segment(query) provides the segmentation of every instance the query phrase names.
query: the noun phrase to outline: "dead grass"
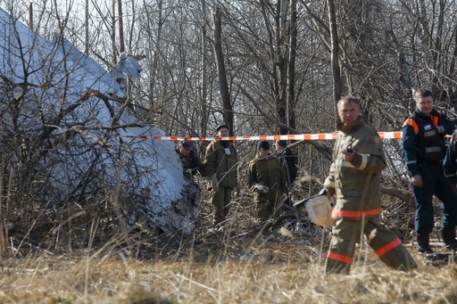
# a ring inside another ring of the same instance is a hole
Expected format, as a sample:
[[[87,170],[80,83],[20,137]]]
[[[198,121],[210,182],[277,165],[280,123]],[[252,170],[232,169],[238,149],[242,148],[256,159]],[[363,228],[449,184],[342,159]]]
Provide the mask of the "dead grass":
[[[298,232],[277,229],[265,229],[252,218],[254,211],[249,196],[238,200],[222,229],[211,227],[209,207],[203,204],[198,226],[192,235],[176,235],[168,236],[141,230],[135,234],[120,233],[109,240],[92,244],[86,248],[63,250],[67,244],[41,246],[10,246],[0,262],[0,303],[227,303],[457,303],[457,267],[452,260],[432,261],[416,254],[414,247],[408,247],[419,266],[417,270],[405,273],[387,268],[364,243],[357,249],[351,274],[347,276],[334,275],[324,276],[323,272],[330,231],[305,222],[306,229]],[[411,238],[409,234],[412,214],[407,214],[402,210],[403,217],[388,217],[383,219],[401,238],[406,245],[411,245]],[[15,236],[17,245],[21,240],[20,236]],[[89,235],[96,235],[95,229]]]
[[[301,303],[457,303],[457,266],[451,261],[432,262],[412,252],[419,266],[418,270],[406,273],[392,270],[383,265],[366,245],[362,245],[357,251],[354,265],[349,276],[323,275],[326,248],[319,248],[322,238],[328,238],[328,233],[321,232],[293,234],[270,231],[262,233],[254,243],[251,238],[244,239],[235,233],[225,232],[207,232],[206,240],[197,241],[196,236],[176,238],[182,243],[175,245],[171,239],[161,239],[170,248],[158,255],[142,257],[133,253],[132,246],[127,244],[103,246],[97,250],[75,252],[71,255],[31,254],[23,258],[3,257],[0,273],[0,303]],[[254,244],[249,248],[244,248],[247,244]]]
[[[364,266],[356,264],[350,276],[322,276],[322,267],[308,264],[298,264],[272,265],[268,263],[231,261],[218,263],[214,265],[203,265],[190,262],[169,264],[159,263],[147,263],[137,260],[122,261],[113,258],[102,261],[93,261],[85,284],[85,261],[75,259],[62,261],[51,266],[47,266],[47,259],[43,258],[34,268],[26,268],[22,265],[14,265],[18,261],[6,260],[0,281],[2,288],[1,297],[2,303],[188,303],[395,303],[404,302],[427,303],[431,301],[438,303],[455,303],[456,292],[455,281],[446,271],[447,267],[431,269],[423,265],[419,270],[410,273],[406,273],[389,270],[374,261]]]

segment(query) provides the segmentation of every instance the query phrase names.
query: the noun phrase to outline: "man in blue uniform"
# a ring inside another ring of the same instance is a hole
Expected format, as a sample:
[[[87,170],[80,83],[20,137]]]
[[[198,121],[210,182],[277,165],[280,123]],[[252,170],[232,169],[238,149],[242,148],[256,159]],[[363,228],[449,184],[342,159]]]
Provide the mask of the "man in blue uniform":
[[[442,162],[445,156],[446,149],[445,135],[453,132],[455,128],[455,123],[449,121],[446,116],[433,108],[434,101],[432,91],[425,89],[420,89],[415,93],[416,111],[404,121],[402,129],[402,154],[403,160],[406,165],[416,203],[415,226],[419,253],[432,254],[434,253],[429,244],[429,235],[433,230],[434,224],[432,199],[435,194],[441,202],[441,208],[443,216],[441,228],[442,238],[447,248],[456,249],[457,245],[455,227],[457,223],[457,196],[444,174]]]

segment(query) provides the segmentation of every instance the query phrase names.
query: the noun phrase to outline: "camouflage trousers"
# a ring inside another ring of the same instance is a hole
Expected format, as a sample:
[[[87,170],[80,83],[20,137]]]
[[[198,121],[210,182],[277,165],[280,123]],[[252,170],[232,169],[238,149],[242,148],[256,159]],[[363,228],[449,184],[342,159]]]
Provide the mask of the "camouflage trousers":
[[[273,201],[268,199],[268,197],[264,198],[264,197],[255,196],[255,200],[256,208],[257,218],[259,222],[264,222],[274,217],[275,213],[276,213],[278,208],[281,206],[280,201],[279,199],[273,200]]]
[[[210,202],[212,206],[213,210],[213,225],[217,224],[225,220],[229,212],[231,199],[233,188],[225,187],[219,187],[219,191],[210,190]]]

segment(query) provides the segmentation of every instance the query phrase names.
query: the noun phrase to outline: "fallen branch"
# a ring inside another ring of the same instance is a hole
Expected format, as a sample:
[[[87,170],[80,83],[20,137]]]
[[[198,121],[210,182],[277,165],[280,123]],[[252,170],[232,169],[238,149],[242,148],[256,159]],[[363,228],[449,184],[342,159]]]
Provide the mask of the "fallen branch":
[[[411,202],[413,198],[412,192],[408,190],[404,190],[393,188],[382,188],[381,190],[382,194],[385,194],[393,196],[398,198],[402,200],[407,202]]]

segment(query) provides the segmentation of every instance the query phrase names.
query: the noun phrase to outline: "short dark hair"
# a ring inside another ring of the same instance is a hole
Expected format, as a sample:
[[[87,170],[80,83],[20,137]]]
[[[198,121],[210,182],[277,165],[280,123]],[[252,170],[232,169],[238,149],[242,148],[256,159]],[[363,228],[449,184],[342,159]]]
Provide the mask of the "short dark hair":
[[[338,101],[337,106],[338,106],[343,103],[348,103],[353,102],[357,104],[359,108],[361,108],[360,101],[356,97],[350,96],[347,96],[343,97]]]
[[[276,143],[276,145],[278,145],[282,147],[287,147],[287,141],[285,140],[278,140]]]
[[[433,94],[431,90],[425,88],[421,88],[417,90],[416,91],[414,96],[415,98],[415,100],[426,97],[430,96],[433,100]]]

